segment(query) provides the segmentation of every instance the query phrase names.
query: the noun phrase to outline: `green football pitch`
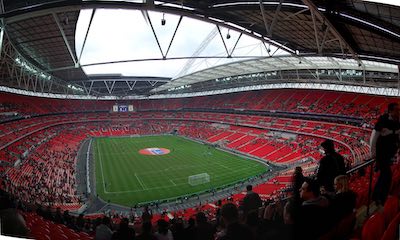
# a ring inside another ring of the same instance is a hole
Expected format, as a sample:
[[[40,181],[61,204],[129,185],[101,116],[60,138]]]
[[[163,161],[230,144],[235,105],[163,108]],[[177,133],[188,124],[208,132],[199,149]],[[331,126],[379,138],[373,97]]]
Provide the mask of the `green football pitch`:
[[[96,192],[103,200],[127,206],[133,206],[134,204],[179,197],[225,186],[263,173],[267,171],[267,167],[263,164],[192,141],[176,136],[148,136],[140,137],[95,138],[93,145],[96,167]],[[210,176],[210,181],[196,186],[191,186],[188,182],[188,176],[205,173]],[[146,148],[162,148],[170,150],[170,153],[162,155],[144,155],[138,152]]]

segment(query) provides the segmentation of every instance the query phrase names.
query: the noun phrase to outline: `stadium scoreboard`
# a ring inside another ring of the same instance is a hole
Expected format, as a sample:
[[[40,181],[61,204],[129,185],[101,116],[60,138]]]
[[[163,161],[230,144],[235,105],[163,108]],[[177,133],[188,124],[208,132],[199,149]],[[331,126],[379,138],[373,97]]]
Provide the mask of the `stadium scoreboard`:
[[[113,107],[112,111],[115,112],[134,112],[135,110],[133,106],[134,105],[113,105]]]

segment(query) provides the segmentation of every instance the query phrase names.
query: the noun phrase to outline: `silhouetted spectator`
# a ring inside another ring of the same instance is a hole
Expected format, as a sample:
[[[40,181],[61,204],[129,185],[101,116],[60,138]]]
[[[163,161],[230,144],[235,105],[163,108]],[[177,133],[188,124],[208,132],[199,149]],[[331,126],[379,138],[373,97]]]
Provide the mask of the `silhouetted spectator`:
[[[327,199],[321,196],[320,197],[319,187],[318,183],[312,179],[306,178],[300,189],[300,196],[303,201],[295,217],[295,235],[296,239],[306,239],[310,240],[317,239],[323,234],[331,227],[332,217],[328,215],[328,208],[329,204]]]
[[[219,240],[244,240],[242,239],[251,240],[255,239],[251,231],[247,226],[240,223],[239,222],[239,215],[237,207],[232,203],[228,203],[224,205],[223,205],[221,209],[221,215],[224,226],[225,224],[225,228],[224,232],[220,233],[219,234],[216,239]]]
[[[158,240],[152,232],[152,226],[151,222],[145,222],[143,223],[142,224],[142,233],[137,236],[137,240]]]
[[[332,140],[327,139],[320,145],[324,148],[325,156],[320,160],[317,174],[317,178],[319,185],[324,187],[326,191],[333,192],[334,190],[333,186],[333,182],[336,176],[342,175],[346,173],[344,159],[340,154],[335,151],[334,144]]]
[[[44,213],[44,219],[52,221],[54,220],[53,217],[50,206],[47,206],[47,207]]]
[[[85,221],[83,217],[85,215],[81,214],[80,214],[77,219],[76,222],[76,226],[77,230],[82,231],[84,229]]]
[[[215,229],[207,220],[207,219],[206,215],[202,212],[198,212],[196,215],[196,239],[199,240],[212,240],[214,239]]]
[[[143,210],[142,216],[142,220],[143,224],[145,222],[151,222],[151,221],[153,217],[152,213],[149,209],[148,206],[145,206]]]
[[[258,214],[258,210],[262,205],[262,201],[259,195],[256,193],[252,191],[252,185],[247,185],[246,188],[247,192],[243,200],[242,206],[245,217],[249,212],[254,211],[256,211]]]
[[[157,221],[157,225],[158,229],[156,233],[154,234],[157,239],[158,240],[173,240],[173,236],[171,230],[170,232],[168,225],[168,221],[167,223],[164,219],[160,219]]]
[[[129,227],[129,221],[127,218],[123,218],[120,222],[118,231],[115,232],[112,237],[113,240],[131,240],[135,239],[135,233],[134,229]]]
[[[185,233],[184,226],[182,218],[175,218],[171,220],[171,229],[174,239],[175,240],[185,240],[188,238],[185,238]]]
[[[61,209],[60,207],[57,207],[54,218],[54,221],[59,224],[63,224],[63,220],[62,216]]]
[[[194,218],[189,218],[188,222],[188,226],[186,227],[184,231],[185,239],[195,239],[196,233],[195,222]]]
[[[296,167],[292,178],[293,190],[293,194],[295,201],[299,201],[300,199],[300,191],[299,191],[304,181],[304,177],[302,168],[298,166],[299,167]]]
[[[26,223],[23,217],[18,213],[16,209],[9,208],[9,209],[0,210],[1,234],[2,235],[16,237],[20,237],[27,238],[28,236],[29,230],[26,225]]]
[[[101,224],[96,227],[95,234],[95,240],[108,240],[112,239],[113,232],[112,231],[110,228],[110,219],[107,217],[103,217],[102,222]]]
[[[69,211],[67,210],[66,209],[63,213],[63,220],[65,225],[70,225],[71,223],[71,216],[69,215]]]
[[[370,140],[371,152],[371,157],[376,159],[376,168],[381,172],[374,188],[372,198],[376,203],[378,205],[383,205],[389,193],[392,180],[391,164],[394,157],[399,149],[400,121],[399,123],[400,113],[400,108],[398,103],[390,103],[388,106],[387,113],[380,116],[372,132]]]
[[[341,175],[337,177],[336,177],[334,181],[335,190],[336,194],[334,196],[332,200],[332,212],[335,218],[335,222],[337,222],[341,220],[348,215],[353,213],[355,208],[356,202],[356,194],[352,191],[349,188],[348,181],[349,181],[347,176],[345,175]]]

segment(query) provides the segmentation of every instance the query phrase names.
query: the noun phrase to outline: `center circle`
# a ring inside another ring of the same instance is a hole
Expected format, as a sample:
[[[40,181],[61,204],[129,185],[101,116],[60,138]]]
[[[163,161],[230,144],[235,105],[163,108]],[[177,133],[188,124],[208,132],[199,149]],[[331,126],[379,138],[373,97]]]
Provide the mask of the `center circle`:
[[[159,148],[153,147],[151,148],[147,148],[139,150],[139,153],[143,155],[162,155],[169,154],[170,152],[170,150],[165,148]]]

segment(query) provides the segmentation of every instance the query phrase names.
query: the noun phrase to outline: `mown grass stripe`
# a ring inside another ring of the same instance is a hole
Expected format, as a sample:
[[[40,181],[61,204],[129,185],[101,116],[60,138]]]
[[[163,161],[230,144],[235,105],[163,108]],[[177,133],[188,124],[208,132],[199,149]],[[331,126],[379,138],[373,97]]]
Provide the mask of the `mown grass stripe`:
[[[96,161],[96,177],[99,195],[103,198],[119,204],[130,206],[135,203],[179,196],[185,194],[189,194],[210,189],[231,183],[265,172],[267,168],[260,163],[244,159],[238,156],[211,148],[204,145],[175,136],[152,136],[147,137],[105,138],[96,139],[96,143],[94,148]],[[187,183],[188,176],[206,172],[212,177],[210,183],[193,187]],[[148,147],[163,147],[171,150],[170,154],[159,156],[145,156],[138,153],[140,149]],[[100,158],[103,163],[105,180],[107,184],[107,192],[104,192],[104,185],[102,186],[99,166]]]

